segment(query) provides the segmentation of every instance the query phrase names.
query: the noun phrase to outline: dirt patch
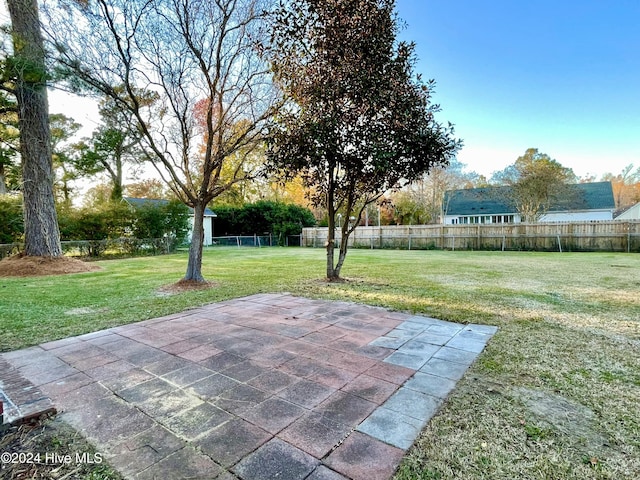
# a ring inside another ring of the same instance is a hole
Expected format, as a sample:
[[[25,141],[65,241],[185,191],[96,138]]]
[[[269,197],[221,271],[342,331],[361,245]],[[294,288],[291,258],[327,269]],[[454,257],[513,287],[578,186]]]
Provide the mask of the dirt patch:
[[[76,259],[65,257],[51,257],[19,256],[4,258],[0,263],[0,277],[24,277],[39,276],[58,275],[89,272],[101,270],[99,266],[94,264],[86,263]]]
[[[107,312],[108,308],[95,309],[88,307],[78,307],[80,308],[75,308],[65,311],[64,313],[71,316],[78,315],[90,315]]]
[[[205,290],[217,287],[219,285],[214,282],[198,282],[191,280],[180,280],[179,282],[161,287],[156,291],[159,296],[169,296],[185,292]]]
[[[539,420],[571,438],[578,438],[587,446],[591,448],[597,448],[607,445],[607,440],[598,430],[596,423],[596,417],[593,411],[581,404],[571,401],[564,397],[559,395],[527,388],[514,388],[513,393],[527,408]]]
[[[353,277],[347,278],[341,277],[337,279],[330,279],[326,278],[318,278],[305,281],[311,285],[323,285],[327,286],[336,285],[369,286],[375,288],[381,287],[379,288],[389,287],[391,284],[385,283],[377,282],[362,278],[357,277]]]

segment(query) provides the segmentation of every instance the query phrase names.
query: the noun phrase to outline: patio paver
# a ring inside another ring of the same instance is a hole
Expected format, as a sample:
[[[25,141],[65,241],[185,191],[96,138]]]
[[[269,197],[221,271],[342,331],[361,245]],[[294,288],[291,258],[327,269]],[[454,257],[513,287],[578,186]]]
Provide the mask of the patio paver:
[[[463,325],[356,304],[307,299],[284,294],[261,294],[205,306],[165,317],[47,343],[19,351],[0,354],[0,395],[8,421],[57,407],[60,416],[84,434],[116,469],[129,479],[178,478],[205,478],[255,480],[276,478],[318,480],[386,480],[393,474],[404,454],[497,330],[493,326]]]

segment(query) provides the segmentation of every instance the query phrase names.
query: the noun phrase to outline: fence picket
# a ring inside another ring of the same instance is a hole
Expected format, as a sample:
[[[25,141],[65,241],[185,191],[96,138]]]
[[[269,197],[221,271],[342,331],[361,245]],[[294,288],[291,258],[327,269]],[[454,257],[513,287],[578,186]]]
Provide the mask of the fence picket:
[[[506,224],[441,225],[383,226],[357,227],[348,242],[351,247],[376,248],[491,250],[587,251],[605,251],[640,252],[640,221],[613,221]],[[327,228],[316,227],[303,229],[301,245],[311,247],[326,245]],[[341,234],[337,231],[337,239]]]

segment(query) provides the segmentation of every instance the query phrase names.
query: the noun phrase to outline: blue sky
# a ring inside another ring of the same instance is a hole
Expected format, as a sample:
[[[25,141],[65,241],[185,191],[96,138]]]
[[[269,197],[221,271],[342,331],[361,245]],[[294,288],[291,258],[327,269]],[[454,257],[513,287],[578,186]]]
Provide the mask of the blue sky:
[[[529,148],[537,148],[582,176],[592,174],[599,178],[606,172],[618,173],[630,162],[640,168],[640,0],[396,0],[397,14],[406,24],[399,34],[401,39],[415,41],[418,60],[416,72],[438,81],[434,100],[443,107],[438,119],[456,124],[456,134],[466,144],[457,157],[470,169],[488,176],[512,163]],[[86,126],[85,136],[95,127],[97,109],[94,102],[79,98],[71,102],[68,97],[52,91],[50,98],[52,112],[65,112]],[[0,2],[0,23],[8,22],[4,2]]]
[[[438,119],[456,124],[456,133],[466,144],[457,157],[469,169],[487,175],[512,163],[529,148],[537,148],[581,176],[591,173],[598,177],[607,172],[618,173],[630,162],[640,168],[640,0],[396,0],[398,16],[407,24],[400,34],[401,39],[416,42],[417,70],[425,79],[434,78],[437,83],[434,100],[443,107]]]

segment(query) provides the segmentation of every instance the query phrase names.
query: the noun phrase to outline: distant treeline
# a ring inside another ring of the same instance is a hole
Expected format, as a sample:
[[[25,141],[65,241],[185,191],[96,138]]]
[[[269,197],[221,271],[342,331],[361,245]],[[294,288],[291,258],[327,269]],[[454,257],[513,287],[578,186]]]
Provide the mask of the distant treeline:
[[[276,236],[282,244],[287,236],[300,235],[303,228],[317,225],[316,219],[309,209],[293,204],[289,204],[271,201],[258,201],[258,202],[246,204],[240,207],[224,206],[224,205],[212,207],[217,216],[214,223],[214,237],[234,235],[261,235],[270,234]]]

